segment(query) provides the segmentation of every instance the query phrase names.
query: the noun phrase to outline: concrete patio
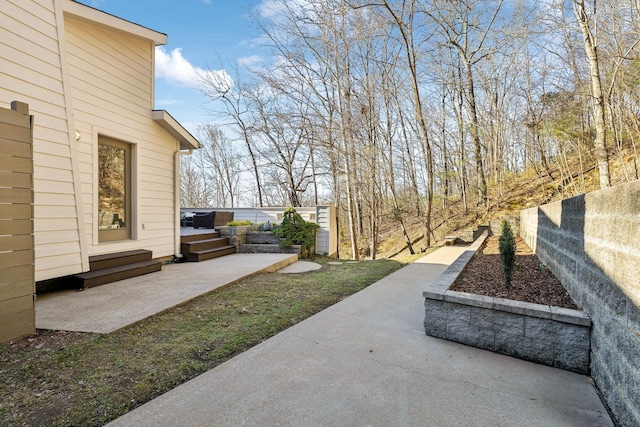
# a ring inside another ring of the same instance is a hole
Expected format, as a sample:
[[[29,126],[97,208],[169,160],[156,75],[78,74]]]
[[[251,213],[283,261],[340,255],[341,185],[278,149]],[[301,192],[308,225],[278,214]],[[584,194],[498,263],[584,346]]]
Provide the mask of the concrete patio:
[[[150,316],[186,302],[198,296],[257,273],[276,271],[297,261],[297,255],[283,254],[234,254],[197,263],[167,264],[158,272],[128,279],[81,291],[65,291],[38,295],[36,302],[36,328],[43,329],[104,333],[113,332]]]

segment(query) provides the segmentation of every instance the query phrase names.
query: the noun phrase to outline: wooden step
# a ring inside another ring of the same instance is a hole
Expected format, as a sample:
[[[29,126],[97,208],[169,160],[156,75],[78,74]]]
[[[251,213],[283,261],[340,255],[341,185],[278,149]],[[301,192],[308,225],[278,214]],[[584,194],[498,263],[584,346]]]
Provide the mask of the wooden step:
[[[220,232],[211,232],[209,233],[196,234],[192,235],[181,236],[181,243],[185,243],[194,241],[212,239],[221,237],[220,236]]]
[[[120,265],[91,271],[84,273],[78,274],[74,276],[80,283],[80,287],[84,289],[106,284],[158,271],[161,271],[162,262],[154,260],[148,260],[125,265]]]
[[[187,261],[196,262],[204,261],[205,260],[220,257],[226,255],[235,253],[236,249],[235,245],[229,245],[210,249],[206,249],[185,254]]]
[[[93,271],[130,264],[152,260],[152,251],[144,249],[140,249],[138,250],[134,250],[91,256],[89,258],[90,270]]]
[[[209,249],[213,249],[218,247],[229,246],[229,239],[226,237],[220,237],[216,238],[211,238],[204,240],[200,240],[188,242],[183,242],[181,245],[181,250],[183,254],[187,254],[192,253],[203,250]]]

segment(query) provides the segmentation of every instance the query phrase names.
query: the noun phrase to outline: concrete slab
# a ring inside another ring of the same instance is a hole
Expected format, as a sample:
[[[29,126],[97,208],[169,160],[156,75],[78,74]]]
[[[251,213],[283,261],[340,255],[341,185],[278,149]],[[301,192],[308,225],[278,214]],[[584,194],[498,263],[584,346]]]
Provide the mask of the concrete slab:
[[[379,426],[464,426],[552,426],[613,425],[588,377],[425,336],[423,325],[424,313],[422,293],[426,284],[435,279],[466,247],[447,246],[394,273],[359,293],[296,325],[212,370],[113,421],[109,426],[203,425],[326,426],[364,425]]]
[[[306,261],[298,261],[294,263],[283,268],[277,271],[280,273],[288,274],[295,273],[302,273],[317,270],[321,268],[321,265],[317,263]]]
[[[222,257],[196,263],[168,264],[159,272],[132,278],[82,291],[68,291],[39,295],[36,301],[36,328],[43,329],[106,333],[113,332],[162,311],[183,303],[215,289],[259,272],[273,272],[297,261],[297,255],[285,254],[233,254]]]

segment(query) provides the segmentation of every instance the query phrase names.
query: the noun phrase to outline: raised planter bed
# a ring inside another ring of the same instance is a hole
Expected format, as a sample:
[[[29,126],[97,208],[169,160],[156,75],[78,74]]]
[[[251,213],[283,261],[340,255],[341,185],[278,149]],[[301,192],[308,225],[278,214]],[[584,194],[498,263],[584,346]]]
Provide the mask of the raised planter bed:
[[[425,314],[424,327],[427,335],[456,342],[542,364],[585,374],[589,373],[591,320],[583,311],[459,292],[448,290],[452,284],[487,237],[486,231],[440,276],[425,289]]]

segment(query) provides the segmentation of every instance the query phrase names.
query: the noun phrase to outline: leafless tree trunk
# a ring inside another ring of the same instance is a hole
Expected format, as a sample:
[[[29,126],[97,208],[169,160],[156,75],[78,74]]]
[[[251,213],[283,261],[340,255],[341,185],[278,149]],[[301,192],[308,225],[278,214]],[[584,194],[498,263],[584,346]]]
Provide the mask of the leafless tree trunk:
[[[601,188],[609,187],[611,184],[607,148],[607,140],[606,135],[607,131],[606,116],[606,102],[603,91],[597,47],[597,40],[592,30],[585,6],[584,0],[573,0],[574,11],[584,39],[585,51],[589,60],[592,98],[594,105],[594,122],[596,130],[595,143],[595,155],[599,171],[600,183]],[[596,1],[594,0],[594,15],[595,13]]]

